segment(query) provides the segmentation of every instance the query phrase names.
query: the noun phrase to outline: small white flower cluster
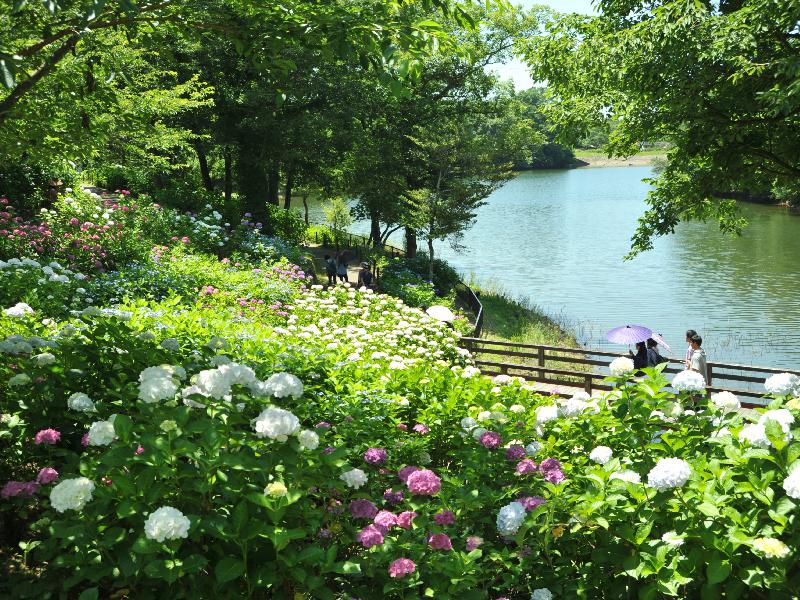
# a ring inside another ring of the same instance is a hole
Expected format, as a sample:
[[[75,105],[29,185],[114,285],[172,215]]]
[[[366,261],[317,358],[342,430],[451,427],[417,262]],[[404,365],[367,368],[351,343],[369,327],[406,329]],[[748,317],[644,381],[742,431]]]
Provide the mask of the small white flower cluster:
[[[496,523],[497,530],[501,535],[510,536],[515,535],[524,521],[526,512],[524,505],[519,502],[511,502],[500,509],[497,516]]]
[[[192,377],[190,381],[191,385],[182,390],[182,394],[185,404],[195,407],[203,406],[188,397],[195,394],[218,400],[229,398],[232,386],[237,385],[247,386],[254,394],[258,393],[260,383],[251,367],[230,362],[226,362],[213,369],[209,369],[201,371]]]
[[[88,432],[88,444],[92,446],[103,446],[108,445],[116,439],[116,435],[113,423],[111,420],[93,422]]]
[[[253,421],[253,426],[257,436],[261,438],[269,438],[281,442],[287,441],[289,436],[297,433],[300,429],[300,423],[298,418],[292,413],[286,410],[275,407],[269,407],[260,413],[258,417]]]
[[[612,449],[606,446],[597,446],[590,452],[589,456],[590,460],[601,465],[604,465],[610,461],[613,455]]]
[[[187,538],[190,525],[189,519],[179,510],[170,506],[162,506],[150,514],[145,522],[144,527],[145,536],[150,539],[160,542],[167,540],[171,540]]]
[[[706,381],[702,374],[695,371],[687,370],[680,372],[675,375],[670,385],[678,392],[700,392],[705,391],[706,385]]]
[[[55,342],[36,337],[25,338],[27,337],[17,334],[13,334],[0,341],[0,353],[15,355],[31,354],[37,348],[42,348],[46,347],[51,348],[58,346]]]
[[[796,462],[790,469],[789,475],[784,480],[782,486],[790,498],[796,499],[800,499],[800,462]]]
[[[661,458],[648,474],[648,485],[657,489],[657,491],[663,491],[684,486],[691,476],[692,472],[691,468],[687,462],[678,458]]]
[[[33,309],[26,303],[20,302],[12,307],[8,308],[3,311],[6,316],[14,318],[21,318],[34,313]]]
[[[767,393],[777,396],[796,396],[800,395],[800,376],[788,373],[780,373],[767,378],[764,384]]]
[[[533,591],[531,596],[531,600],[553,600],[554,597],[551,591],[547,588],[538,588]]]
[[[715,407],[723,413],[734,412],[738,411],[741,407],[740,401],[736,395],[728,391],[723,391],[721,392],[713,393],[710,398]]]
[[[146,368],[140,372],[139,379],[139,399],[146,403],[154,403],[163,400],[173,399],[179,388],[179,381],[186,378],[186,372],[181,366],[163,365]]]
[[[73,393],[67,400],[67,405],[69,409],[81,412],[96,412],[95,404],[87,394],[78,392],[79,393]]]
[[[616,377],[622,377],[634,371],[634,363],[629,357],[618,357],[609,364],[609,368],[612,375]]]
[[[92,494],[95,488],[94,482],[85,477],[67,479],[62,481],[53,487],[50,493],[50,499],[52,507],[61,514],[67,510],[81,510],[92,498]]]
[[[263,391],[266,395],[270,395],[279,398],[283,398],[290,397],[296,400],[303,396],[304,388],[302,381],[294,375],[286,372],[272,374],[259,388],[259,392]]]
[[[559,410],[558,406],[552,405],[543,405],[536,408],[535,413],[537,427],[546,423],[557,419],[559,415]]]
[[[633,470],[625,469],[624,470],[613,472],[610,477],[610,480],[620,480],[628,483],[637,484],[641,484],[641,476]]]
[[[349,488],[358,489],[367,483],[368,479],[367,475],[362,469],[354,468],[340,475],[340,479],[346,483]]]

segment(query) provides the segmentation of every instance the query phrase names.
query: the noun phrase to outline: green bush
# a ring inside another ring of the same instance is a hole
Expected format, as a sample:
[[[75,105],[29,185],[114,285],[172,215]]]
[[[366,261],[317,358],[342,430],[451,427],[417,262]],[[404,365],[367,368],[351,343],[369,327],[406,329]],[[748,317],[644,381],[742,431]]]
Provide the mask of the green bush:
[[[267,219],[263,226],[262,233],[265,235],[279,238],[292,245],[298,245],[302,243],[306,236],[306,226],[303,217],[298,212],[284,209],[270,204],[267,207]]]

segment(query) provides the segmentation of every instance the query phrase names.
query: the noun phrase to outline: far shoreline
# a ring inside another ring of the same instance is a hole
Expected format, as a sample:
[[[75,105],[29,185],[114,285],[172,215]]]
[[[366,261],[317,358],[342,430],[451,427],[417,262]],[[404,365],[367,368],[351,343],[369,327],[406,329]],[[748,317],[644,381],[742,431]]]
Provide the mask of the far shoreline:
[[[610,158],[604,155],[598,154],[588,154],[576,153],[576,168],[622,167],[631,167],[652,166],[658,162],[666,160],[666,154],[642,154],[636,155],[626,158]]]

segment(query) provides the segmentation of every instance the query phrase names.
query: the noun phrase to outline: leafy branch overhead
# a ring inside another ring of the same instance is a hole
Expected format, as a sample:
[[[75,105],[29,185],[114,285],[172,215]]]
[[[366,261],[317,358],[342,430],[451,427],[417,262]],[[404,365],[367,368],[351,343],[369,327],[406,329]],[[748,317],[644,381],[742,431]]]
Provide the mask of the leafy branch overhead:
[[[652,180],[654,188],[649,197],[650,208],[642,218],[633,240],[632,255],[651,248],[655,237],[673,232],[679,221],[716,219],[724,231],[739,232],[744,225],[731,199],[767,198],[800,205],[800,40],[797,3],[766,0],[664,1],[602,0],[597,4],[602,16],[563,15],[550,21],[545,35],[530,38],[521,44],[536,79],[547,81],[554,101],[548,105],[548,116],[557,122],[562,141],[573,144],[593,126],[609,120],[615,125],[606,149],[611,157],[633,155],[643,141],[667,140],[673,144],[666,168]]]

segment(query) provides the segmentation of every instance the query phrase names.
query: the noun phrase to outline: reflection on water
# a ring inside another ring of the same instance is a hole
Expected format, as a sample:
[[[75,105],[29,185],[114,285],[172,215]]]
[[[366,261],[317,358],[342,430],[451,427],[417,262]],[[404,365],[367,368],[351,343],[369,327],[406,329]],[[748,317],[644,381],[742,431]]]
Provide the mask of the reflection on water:
[[[655,249],[628,262],[623,261],[639,215],[645,210],[644,198],[649,187],[641,180],[652,172],[646,167],[525,172],[492,195],[487,205],[478,211],[478,222],[461,240],[466,249],[458,252],[441,243],[437,251],[464,275],[474,274],[478,281],[495,281],[517,297],[526,297],[575,330],[580,341],[588,346],[624,350],[604,341],[603,332],[616,325],[631,323],[646,325],[663,334],[672,347],[674,356],[683,356],[685,330],[690,327],[702,333],[710,360],[800,368],[800,280],[796,268],[800,254],[800,219],[772,206],[742,205],[743,212],[750,224],[741,238],[724,237],[713,222],[680,224],[675,235],[656,240]],[[366,223],[355,223],[353,231],[368,232]]]

